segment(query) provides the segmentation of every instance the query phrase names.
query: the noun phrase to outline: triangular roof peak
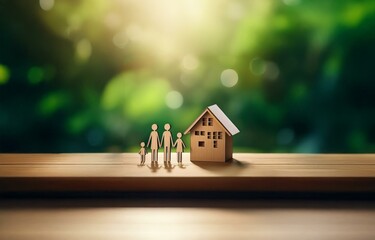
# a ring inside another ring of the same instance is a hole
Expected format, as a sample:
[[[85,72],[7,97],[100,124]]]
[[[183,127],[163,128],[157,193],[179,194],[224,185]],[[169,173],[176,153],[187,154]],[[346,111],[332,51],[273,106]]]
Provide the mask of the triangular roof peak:
[[[185,134],[189,133],[190,131],[203,116],[206,112],[208,112],[216,118],[226,131],[227,133],[228,134],[232,136],[240,132],[239,131],[239,130],[225,114],[218,106],[219,105],[214,104],[206,108],[206,109],[190,126],[184,133]]]

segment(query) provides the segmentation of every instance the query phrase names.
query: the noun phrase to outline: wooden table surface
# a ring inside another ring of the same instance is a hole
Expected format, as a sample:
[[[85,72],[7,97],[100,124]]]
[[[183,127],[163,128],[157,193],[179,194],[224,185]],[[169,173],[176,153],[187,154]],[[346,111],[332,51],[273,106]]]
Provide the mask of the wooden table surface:
[[[334,154],[330,155],[260,154],[235,154],[233,161],[221,164],[195,163],[188,161],[189,156],[185,153],[183,166],[178,166],[174,158],[170,167],[160,161],[157,167],[149,165],[138,166],[139,157],[135,154],[0,154],[0,239],[77,239],[81,240],[110,239],[216,239],[287,239],[352,240],[375,239],[375,203],[373,199],[375,188],[375,155],[370,154],[352,155]],[[244,193],[277,192],[276,198],[258,197],[236,198]],[[284,194],[309,193],[315,197],[294,198]],[[116,197],[100,196],[103,191],[120,193]],[[336,197],[325,199],[319,196],[332,192],[340,195]],[[75,191],[90,193],[84,197],[75,195]],[[363,196],[358,199],[345,200],[347,196],[358,196]],[[194,192],[193,196],[182,194],[187,191]],[[47,193],[58,193],[51,196]]]
[[[190,163],[188,154],[183,155],[183,165],[178,165],[173,158],[171,165],[166,165],[160,160],[157,166],[151,165],[149,161],[143,166],[139,165],[139,155],[132,153],[122,154],[0,154],[0,192],[39,191],[194,191],[274,191],[303,192],[307,191],[346,192],[375,192],[375,154],[234,154],[234,160],[227,163]],[[162,159],[161,153],[158,159]]]
[[[274,201],[266,200],[262,201],[212,200],[206,201],[202,200],[146,199],[131,200],[121,199],[41,199],[12,199],[0,201],[0,239],[20,239],[39,240],[70,239],[85,240],[108,239],[175,239],[203,239],[208,240],[247,239],[256,240],[260,239],[297,240],[303,239],[336,240],[350,240],[375,239],[375,207],[373,202],[353,201],[288,201],[284,200]]]

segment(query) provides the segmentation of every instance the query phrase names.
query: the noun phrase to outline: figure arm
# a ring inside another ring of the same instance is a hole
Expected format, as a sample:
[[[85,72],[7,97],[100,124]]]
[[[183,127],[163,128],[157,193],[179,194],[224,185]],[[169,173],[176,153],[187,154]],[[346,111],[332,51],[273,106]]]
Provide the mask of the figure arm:
[[[163,133],[161,141],[160,140],[158,135],[157,133],[157,138],[159,146],[159,149],[161,147],[164,140],[164,133]]]
[[[147,146],[148,148],[151,140],[151,137],[152,133],[151,133],[148,140]]]
[[[186,148],[186,146],[182,140],[181,141],[183,148]]]
[[[173,147],[173,138],[171,132],[170,134],[170,140]]]

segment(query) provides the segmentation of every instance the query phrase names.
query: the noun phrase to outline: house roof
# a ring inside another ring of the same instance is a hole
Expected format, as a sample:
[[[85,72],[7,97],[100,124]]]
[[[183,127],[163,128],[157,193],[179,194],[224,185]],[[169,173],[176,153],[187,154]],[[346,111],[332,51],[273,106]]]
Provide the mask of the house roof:
[[[218,106],[219,105],[214,104],[214,105],[209,106],[190,126],[184,133],[185,134],[189,133],[190,131],[202,117],[205,113],[209,112],[210,113],[216,118],[226,131],[227,133],[228,134],[232,136],[238,133],[240,131],[225,114]]]

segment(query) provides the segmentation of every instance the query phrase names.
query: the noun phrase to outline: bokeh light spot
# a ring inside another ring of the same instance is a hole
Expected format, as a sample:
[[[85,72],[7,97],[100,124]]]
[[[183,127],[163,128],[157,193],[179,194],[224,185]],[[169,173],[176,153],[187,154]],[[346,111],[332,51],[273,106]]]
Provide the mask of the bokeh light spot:
[[[228,87],[232,87],[236,85],[238,81],[238,75],[236,71],[232,69],[225,69],[221,74],[221,81],[223,85],[224,86],[230,88]]]
[[[83,61],[88,59],[91,55],[92,51],[92,47],[90,41],[86,39],[81,39],[76,45],[76,57],[77,55],[78,59],[83,60]]]
[[[5,66],[0,64],[0,85],[6,84],[8,82],[10,75],[8,68]]]
[[[62,92],[53,92],[43,97],[40,102],[38,108],[39,111],[42,115],[47,116],[54,114],[56,111],[68,105],[70,101],[69,97],[66,93]]]
[[[33,67],[28,70],[28,75],[27,73],[28,80],[30,84],[37,84],[44,80],[43,79],[45,74],[43,69],[39,67]]]
[[[55,2],[55,0],[39,0],[39,4],[41,8],[42,9],[46,11],[47,11],[51,10],[54,6]]]
[[[259,76],[263,75],[266,69],[266,64],[262,59],[258,58],[254,58],[250,63],[250,69],[253,74],[257,76]]]
[[[272,62],[268,62],[267,61],[265,70],[264,75],[264,77],[270,80],[276,80],[278,78],[280,71],[278,65]]]
[[[172,109],[177,109],[181,107],[183,103],[183,97],[181,93],[177,91],[172,91],[168,92],[165,99],[166,103],[167,106]]]
[[[199,61],[195,56],[191,55],[187,55],[182,59],[181,66],[183,70],[196,70],[199,65]]]
[[[108,28],[113,29],[119,28],[121,26],[122,22],[121,16],[118,14],[112,13],[110,13],[105,17],[104,22]]]
[[[112,40],[115,46],[122,49],[123,48],[125,48],[129,41],[128,37],[126,33],[126,32],[123,31],[116,33]]]

